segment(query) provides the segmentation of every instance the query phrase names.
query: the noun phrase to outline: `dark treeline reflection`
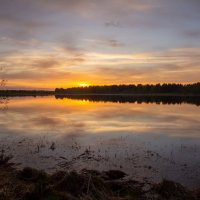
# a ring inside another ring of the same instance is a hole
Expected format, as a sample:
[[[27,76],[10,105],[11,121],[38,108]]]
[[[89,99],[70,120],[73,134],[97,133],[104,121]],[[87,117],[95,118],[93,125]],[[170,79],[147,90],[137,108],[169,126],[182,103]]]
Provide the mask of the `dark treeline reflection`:
[[[149,95],[134,95],[136,96],[130,95],[55,95],[56,99],[63,99],[65,98],[77,100],[87,100],[95,102],[101,101],[102,102],[107,102],[126,103],[147,103],[166,104],[180,104],[185,103],[190,104],[194,104],[198,106],[200,105],[200,96],[185,96],[187,95],[181,96],[163,96],[155,95],[157,96]]]
[[[7,109],[8,108],[9,98],[7,97],[1,97],[0,95],[0,111],[3,111]]]
[[[53,95],[56,93],[53,91],[37,90],[0,90],[0,96],[3,97],[11,97],[26,96],[46,96]]]
[[[55,91],[56,94],[199,94],[200,96],[200,82],[198,83],[182,85],[184,84],[160,84],[152,85],[148,84],[144,85],[140,84],[136,85],[118,85],[102,86],[98,86],[78,87],[64,89],[62,88],[56,88]]]

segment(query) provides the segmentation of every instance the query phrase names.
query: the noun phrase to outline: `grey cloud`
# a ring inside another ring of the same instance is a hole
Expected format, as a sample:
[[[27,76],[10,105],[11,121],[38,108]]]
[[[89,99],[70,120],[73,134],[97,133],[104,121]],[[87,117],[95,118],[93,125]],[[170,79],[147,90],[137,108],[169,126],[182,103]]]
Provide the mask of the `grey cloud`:
[[[190,38],[191,39],[195,39],[193,40],[200,39],[200,29],[198,30],[190,30],[182,31],[181,33],[182,35]]]
[[[57,8],[67,10],[71,10],[79,13],[80,14],[84,15],[91,14],[95,15],[101,13],[101,14],[105,13],[109,14],[108,13],[112,11],[112,13],[119,13],[124,12],[128,10],[134,11],[135,10],[144,10],[156,5],[157,1],[158,0],[152,0],[148,1],[144,0],[114,0],[108,1],[104,0],[100,1],[96,0],[78,0],[74,1],[68,0],[56,0],[58,1],[50,0],[42,0],[38,3],[42,3],[47,6],[52,6],[53,8]]]
[[[41,11],[43,11],[41,8],[34,5],[34,1],[16,0],[10,1],[12,0],[3,0],[1,1],[0,12],[0,23],[2,23],[2,25],[9,26],[15,26],[20,28],[24,27],[32,29],[37,28],[43,27],[45,23],[43,21],[42,15],[44,15],[46,14]]]
[[[18,41],[18,45],[21,41],[27,42],[25,41],[37,37],[37,33],[40,32],[46,28],[47,26],[52,25],[49,21],[48,18],[48,11],[44,12],[44,10],[43,9],[39,7],[34,5],[34,1],[16,0],[3,0],[1,1],[0,12],[0,36],[9,38],[13,41]]]
[[[104,46],[105,47],[111,47],[116,48],[125,46],[126,45],[122,42],[116,39],[109,39],[105,38],[102,38],[98,39],[90,40],[90,41],[94,47]]]
[[[124,46],[124,44],[114,39],[110,39],[107,41],[108,43],[111,47],[120,47]]]
[[[109,27],[113,27],[117,28],[121,27],[120,23],[118,21],[114,21],[110,20],[110,21],[105,22],[105,26]]]
[[[72,76],[73,75],[69,72],[64,72],[66,73],[61,72],[58,72],[53,70],[43,71],[39,71],[39,72],[35,70],[27,70],[25,71],[13,72],[9,72],[7,75],[7,79],[10,80],[14,79],[15,80],[26,80],[35,82],[37,79],[37,81],[53,80],[58,79],[62,77],[68,77],[68,78]]]
[[[57,61],[53,59],[49,58],[50,59],[44,59],[33,62],[32,66],[34,67],[32,68],[45,69],[43,70],[53,68],[59,65],[59,61]]]

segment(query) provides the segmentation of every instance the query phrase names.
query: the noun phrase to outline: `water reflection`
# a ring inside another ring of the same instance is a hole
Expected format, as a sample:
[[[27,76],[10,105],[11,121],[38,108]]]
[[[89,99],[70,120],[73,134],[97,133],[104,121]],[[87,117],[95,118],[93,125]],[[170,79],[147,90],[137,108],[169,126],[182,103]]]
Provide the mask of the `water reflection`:
[[[166,95],[141,95],[98,95],[92,95],[88,94],[90,95],[56,95],[55,97],[58,99],[62,99],[67,98],[72,99],[87,100],[95,102],[97,101],[108,102],[128,103],[147,103],[166,104],[181,104],[185,103],[190,104],[194,104],[198,106],[200,105],[200,96],[186,95],[174,95],[170,96]]]
[[[7,97],[0,97],[0,111],[4,111],[8,109],[9,98]]]
[[[168,178],[182,183],[188,186],[199,186],[200,182],[200,160],[199,156],[200,150],[200,120],[199,116],[200,112],[199,107],[191,104],[172,104],[140,103],[123,103],[119,104],[109,101],[104,102],[100,101],[78,100],[66,98],[43,97],[33,98],[25,97],[27,98],[11,98],[9,104],[9,109],[5,112],[0,112],[0,150],[4,150],[6,153],[14,155],[14,161],[19,163],[23,166],[29,166],[50,171],[54,171],[61,168],[82,170],[82,168],[99,169],[97,170],[118,169],[123,170],[135,179],[141,180],[158,181],[163,178]]]

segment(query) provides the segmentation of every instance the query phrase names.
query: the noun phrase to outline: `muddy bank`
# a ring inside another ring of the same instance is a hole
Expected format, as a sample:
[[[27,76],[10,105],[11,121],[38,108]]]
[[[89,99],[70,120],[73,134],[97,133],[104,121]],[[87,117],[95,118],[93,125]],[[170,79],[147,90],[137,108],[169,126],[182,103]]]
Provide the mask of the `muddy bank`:
[[[25,168],[19,171],[15,169],[15,165],[10,162],[8,157],[1,155],[0,158],[0,200],[80,200],[107,200],[115,200],[113,199],[122,200],[134,199],[141,200],[160,200],[170,199],[191,200],[195,200],[200,199],[200,190],[191,191],[179,184],[168,180],[164,180],[159,184],[150,185],[132,180],[127,180],[124,172],[113,170],[104,172],[100,172],[93,170],[82,170],[82,172],[78,173],[74,171],[59,171],[51,175],[47,174],[47,173],[30,168]]]

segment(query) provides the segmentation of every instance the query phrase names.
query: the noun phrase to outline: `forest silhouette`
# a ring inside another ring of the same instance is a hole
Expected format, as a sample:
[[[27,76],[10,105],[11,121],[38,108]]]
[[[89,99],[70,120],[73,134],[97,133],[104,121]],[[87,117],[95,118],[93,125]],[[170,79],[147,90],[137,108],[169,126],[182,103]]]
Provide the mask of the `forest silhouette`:
[[[155,85],[151,84],[141,85],[143,84],[133,85],[134,84],[128,85],[121,85],[97,86],[77,87],[64,89],[62,88],[56,88],[55,91],[56,94],[185,94],[200,95],[200,82],[192,84],[184,84],[186,85],[180,84],[157,84]]]

